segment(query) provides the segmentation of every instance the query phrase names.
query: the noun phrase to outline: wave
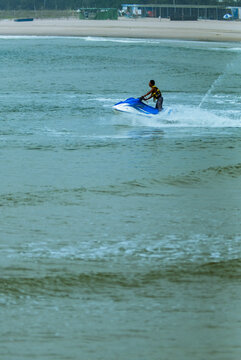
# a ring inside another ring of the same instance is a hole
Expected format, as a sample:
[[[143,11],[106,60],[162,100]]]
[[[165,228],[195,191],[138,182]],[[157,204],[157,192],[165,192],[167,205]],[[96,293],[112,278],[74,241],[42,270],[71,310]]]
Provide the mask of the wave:
[[[209,50],[218,51],[232,51],[236,52],[241,51],[241,47],[232,47],[224,42],[213,42],[211,43],[207,41],[196,41],[172,39],[164,39],[142,38],[122,38],[94,36],[87,36],[85,37],[76,37],[86,41],[95,42],[110,42],[128,44],[162,44],[166,46],[178,46],[190,48],[194,48],[200,50],[204,50],[211,51]],[[212,46],[217,43],[216,47]]]
[[[21,246],[16,248],[2,247],[1,253],[4,258],[8,260],[8,264],[21,262],[27,260],[27,263],[35,262],[36,259],[43,259],[44,262],[53,261],[62,263],[62,261],[76,261],[79,263],[85,261],[89,263],[95,262],[108,263],[114,259],[116,263],[121,262],[136,264],[165,267],[188,266],[191,264],[198,264],[203,261],[212,263],[225,260],[230,260],[240,257],[240,245],[241,235],[226,236],[221,234],[215,236],[210,234],[176,235],[161,235],[150,233],[138,233],[125,237],[122,233],[118,233],[113,237],[109,238],[104,234],[100,234],[96,237],[87,237],[74,242],[69,245],[69,238],[52,239],[50,238],[43,241],[37,241],[22,244]],[[130,224],[135,220],[131,217],[125,221]]]
[[[182,174],[178,175],[155,179],[155,178],[150,179],[132,180],[118,184],[111,184],[107,186],[98,187],[60,188],[48,188],[40,191],[32,192],[21,192],[1,194],[0,203],[0,207],[33,206],[37,206],[46,203],[51,203],[63,205],[77,205],[83,200],[83,196],[88,192],[97,195],[102,195],[124,197],[174,197],[178,195],[167,192],[160,191],[160,184],[166,184],[176,186],[184,186],[197,185],[204,182],[212,182],[215,177],[215,182],[224,180],[225,178],[234,179],[241,177],[241,163],[240,163],[223,166],[211,167],[204,169],[192,171],[186,174]]]
[[[51,39],[64,39],[79,40],[91,42],[107,42],[125,44],[156,44],[165,43],[182,42],[182,40],[178,41],[178,40],[152,39],[153,38],[121,38],[94,36],[60,36],[50,35],[46,36],[40,35],[0,35],[0,40],[19,40],[23,39],[23,40],[42,39],[46,40]]]
[[[43,295],[58,297],[70,297],[76,293],[76,291],[81,292],[91,291],[96,293],[107,290],[107,288],[119,287],[130,288],[134,288],[142,286],[139,282],[135,280],[134,276],[128,276],[120,274],[104,272],[95,272],[97,273],[67,274],[54,276],[36,277],[19,277],[0,278],[0,293],[3,295],[11,295],[15,297]]]
[[[169,127],[173,128],[177,127],[198,128],[222,128],[233,127],[237,128],[241,127],[241,114],[240,110],[225,110],[213,111],[201,108],[197,106],[174,105],[169,107],[172,108],[172,112],[169,114],[165,113],[161,113],[157,115],[153,115],[148,117],[143,115],[142,116],[134,114],[118,114],[119,116],[114,118],[115,123],[119,124],[135,126],[149,126],[159,128],[165,128]]]
[[[201,265],[195,270],[194,275],[216,276],[217,277],[226,278],[230,279],[231,278],[239,278],[240,280],[241,272],[241,259],[235,258],[237,259],[225,260],[208,262]]]
[[[238,164],[224,166],[210,167],[209,168],[196,171],[192,171],[187,174],[175,176],[170,176],[164,181],[170,185],[179,186],[177,185],[188,186],[198,184],[204,182],[213,181],[214,177],[216,182],[225,178],[239,178],[241,175],[241,163],[236,163]]]
[[[152,271],[142,276],[143,282],[147,283],[159,281],[163,279],[166,279],[173,282],[195,282],[199,279],[204,279],[213,278],[230,280],[235,279],[240,279],[241,273],[241,259],[237,258],[233,258],[235,259],[215,261],[197,264],[189,263],[184,264],[180,263],[175,266],[168,266],[162,270]]]
[[[142,43],[151,44],[158,44],[164,41],[156,39],[152,39],[132,38],[121,38],[103,37],[98,37],[89,36],[85,37],[82,37],[82,39],[86,41],[97,42],[111,42],[115,43],[132,44],[144,44]]]
[[[159,115],[159,121],[163,123],[164,126],[181,127],[195,127],[202,128],[200,127],[211,128],[236,127],[241,127],[241,113],[236,114],[237,119],[233,119],[230,115],[229,111],[223,111],[222,114],[218,114],[213,111],[199,108],[200,107],[192,107],[180,105],[173,108],[173,113],[169,116],[163,119]]]
[[[201,171],[205,174],[206,173],[213,174],[217,176],[229,176],[235,178],[240,177],[241,175],[241,163],[237,163],[239,164],[225,166],[213,167],[209,167],[208,169]]]
[[[104,195],[110,196],[127,197],[158,197],[175,196],[175,195],[158,191],[158,189],[150,188],[149,182],[144,180],[142,182],[133,180],[133,181],[125,182],[121,184],[98,187],[60,188],[51,187],[44,190],[28,192],[2,193],[0,200],[0,207],[32,206],[38,206],[45,203],[49,203],[63,205],[78,205],[83,200],[83,196],[87,193],[103,196]]]
[[[151,285],[160,287],[160,282],[166,280],[177,283],[184,282],[195,282],[199,279],[204,279],[213,278],[230,280],[235,279],[240,279],[241,273],[241,259],[231,259],[212,262],[208,262],[199,264],[191,264],[179,263],[175,265],[164,267],[149,271],[133,271],[131,274],[123,272],[119,273],[113,272],[99,272],[67,273],[55,275],[43,276],[25,276],[19,277],[15,276],[3,277],[0,278],[0,294],[4,295],[17,297],[46,295],[56,297],[68,297],[75,296],[77,292],[89,292],[91,288],[92,293],[108,292],[112,288],[137,289],[143,289]]]
[[[40,191],[32,192],[21,192],[13,193],[1,194],[0,207],[4,207],[29,206],[36,206],[45,203],[45,202],[50,203],[56,203],[64,205],[74,205],[78,204],[81,199],[82,194],[87,190],[83,187],[78,188],[68,189],[61,189],[53,188]],[[72,195],[72,198],[69,196]]]
[[[241,52],[241,47],[230,47],[226,46],[226,47],[209,48],[208,50],[218,51],[229,52]]]
[[[63,36],[51,36],[33,35],[0,35],[0,39],[5,40],[19,40],[23,39],[24,40],[41,39],[51,39],[62,38],[66,38]],[[68,37],[71,38],[75,39],[75,37]]]

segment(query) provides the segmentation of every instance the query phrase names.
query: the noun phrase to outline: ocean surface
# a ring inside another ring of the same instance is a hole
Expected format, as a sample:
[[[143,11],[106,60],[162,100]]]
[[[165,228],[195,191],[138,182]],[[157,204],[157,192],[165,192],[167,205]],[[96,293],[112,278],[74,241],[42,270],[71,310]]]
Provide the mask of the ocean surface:
[[[0,153],[1,175],[0,192],[0,359],[7,360],[236,360],[241,358],[241,99],[240,89],[241,69],[241,44],[129,39],[25,37],[0,37]],[[164,105],[173,108],[172,115],[148,117],[113,112],[112,105],[129,97],[138,97],[147,92],[149,79],[154,79],[163,92]]]

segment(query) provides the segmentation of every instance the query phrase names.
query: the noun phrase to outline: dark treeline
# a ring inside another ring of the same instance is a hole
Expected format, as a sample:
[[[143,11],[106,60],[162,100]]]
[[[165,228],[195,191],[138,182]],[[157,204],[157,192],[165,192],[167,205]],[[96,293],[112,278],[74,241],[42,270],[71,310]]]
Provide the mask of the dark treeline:
[[[123,1],[117,0],[0,0],[0,10],[13,10],[24,9],[28,10],[51,9],[57,9],[61,10],[68,9],[77,9],[81,7],[112,7],[119,8]]]
[[[56,9],[60,10],[69,9],[77,9],[83,7],[109,7],[120,8],[122,3],[128,3],[155,4],[170,4],[177,3],[175,4],[215,5],[221,3],[217,0],[139,0],[141,1],[119,0],[0,0],[0,10],[13,10],[23,9],[28,10],[51,9]],[[222,4],[230,5],[238,3],[233,0],[227,0]],[[241,5],[241,0],[237,2]]]

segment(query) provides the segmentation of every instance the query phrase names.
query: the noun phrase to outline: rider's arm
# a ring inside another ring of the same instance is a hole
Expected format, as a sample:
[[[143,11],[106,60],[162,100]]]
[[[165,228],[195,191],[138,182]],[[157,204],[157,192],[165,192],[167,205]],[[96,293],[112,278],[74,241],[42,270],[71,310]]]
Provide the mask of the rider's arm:
[[[145,100],[147,100],[151,98],[152,96],[153,89],[151,89],[148,93],[141,97]],[[149,95],[151,96],[147,98],[145,97],[148,96]],[[150,94],[151,94],[152,95],[150,95]]]
[[[144,96],[144,100],[148,100],[152,98],[153,96],[153,89],[152,89]],[[146,96],[148,96],[149,94],[150,96],[146,98]]]
[[[148,98],[144,98],[144,100],[148,100],[152,98],[153,97],[152,93]]]

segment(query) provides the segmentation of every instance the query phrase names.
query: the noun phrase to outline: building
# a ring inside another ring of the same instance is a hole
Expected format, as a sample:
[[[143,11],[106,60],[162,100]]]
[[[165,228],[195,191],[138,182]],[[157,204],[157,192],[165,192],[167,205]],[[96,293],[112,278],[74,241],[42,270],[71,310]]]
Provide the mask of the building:
[[[236,19],[241,19],[241,7],[227,7],[227,9],[229,9],[233,19],[238,20]]]
[[[192,20],[203,19],[222,20],[224,15],[227,13],[231,13],[231,9],[226,7],[225,5],[218,5],[214,6],[204,5],[176,5],[174,0],[174,4],[150,4],[146,5],[142,4],[122,4],[122,9],[123,13],[127,16],[134,17],[152,17],[169,18],[172,20]]]
[[[118,16],[118,13],[116,8],[81,8],[76,11],[79,13],[79,18],[82,19],[102,20],[106,20],[108,19],[113,20],[117,20]]]

